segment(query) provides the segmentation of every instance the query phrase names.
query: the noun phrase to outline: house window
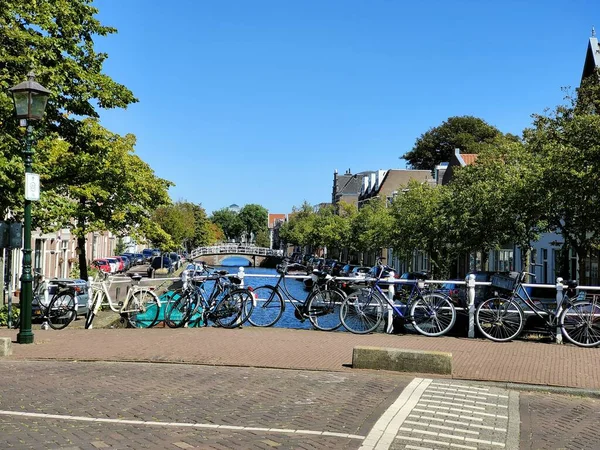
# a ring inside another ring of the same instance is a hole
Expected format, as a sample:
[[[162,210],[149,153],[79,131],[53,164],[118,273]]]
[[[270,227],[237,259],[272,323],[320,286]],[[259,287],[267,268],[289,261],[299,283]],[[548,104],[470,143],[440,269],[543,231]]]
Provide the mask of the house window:
[[[34,251],[34,270],[40,270],[43,268],[42,265],[42,247],[43,243],[42,239],[37,239],[35,240]]]
[[[548,251],[545,247],[543,250],[542,248],[542,283],[548,283]]]
[[[496,269],[499,271],[509,271],[513,270],[513,250],[500,250],[497,252],[497,256]]]

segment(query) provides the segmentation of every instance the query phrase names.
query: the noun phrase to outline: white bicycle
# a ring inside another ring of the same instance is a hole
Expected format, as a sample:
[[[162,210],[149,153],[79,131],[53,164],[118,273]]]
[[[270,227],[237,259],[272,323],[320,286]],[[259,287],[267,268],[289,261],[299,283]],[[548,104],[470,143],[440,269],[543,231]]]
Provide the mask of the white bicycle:
[[[101,281],[90,281],[90,297],[91,301],[86,319],[85,328],[92,329],[93,320],[103,304],[108,305],[111,310],[120,315],[120,320],[114,325],[119,328],[149,328],[154,326],[158,321],[161,306],[161,302],[159,298],[153,291],[154,287],[148,286],[140,286],[139,283],[142,277],[138,275],[131,278],[139,284],[131,285],[123,302],[113,302],[110,292],[110,287],[112,283],[113,279],[107,278]]]

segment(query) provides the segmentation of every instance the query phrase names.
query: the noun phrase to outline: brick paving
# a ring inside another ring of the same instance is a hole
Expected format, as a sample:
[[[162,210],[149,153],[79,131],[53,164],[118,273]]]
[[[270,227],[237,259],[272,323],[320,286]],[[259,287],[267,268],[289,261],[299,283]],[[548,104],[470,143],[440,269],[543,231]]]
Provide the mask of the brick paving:
[[[521,341],[498,343],[485,340],[452,337],[432,338],[415,335],[389,335],[383,334],[359,335],[343,332],[328,333],[309,330],[296,330],[273,328],[266,329],[247,327],[231,330],[210,327],[199,329],[173,329],[163,328],[144,330],[133,329],[115,330],[108,329],[82,330],[68,328],[62,331],[46,330],[36,331],[34,345],[13,345],[13,359],[46,359],[171,362],[231,366],[241,366],[341,371],[350,370],[353,346],[364,345],[449,352],[453,355],[453,378],[459,379],[522,383],[590,389],[600,389],[600,349],[586,349],[568,345]],[[15,339],[17,331],[2,329],[0,336]]]
[[[150,448],[234,448],[281,449],[359,448],[363,436],[370,430],[381,413],[399,394],[411,378],[388,373],[304,371],[186,365],[47,361],[17,361],[1,360],[0,368],[0,448],[120,448],[127,449]],[[92,422],[74,419],[96,418],[145,421],[139,424]],[[42,417],[20,416],[14,413],[53,414],[61,417]],[[194,428],[192,424],[201,424],[203,428]]]
[[[520,448],[524,450],[547,450],[562,449],[577,450],[581,449],[592,450],[600,449],[600,438],[598,434],[598,425],[600,421],[600,403],[598,399],[575,397],[544,393],[520,393],[520,413],[521,423]]]

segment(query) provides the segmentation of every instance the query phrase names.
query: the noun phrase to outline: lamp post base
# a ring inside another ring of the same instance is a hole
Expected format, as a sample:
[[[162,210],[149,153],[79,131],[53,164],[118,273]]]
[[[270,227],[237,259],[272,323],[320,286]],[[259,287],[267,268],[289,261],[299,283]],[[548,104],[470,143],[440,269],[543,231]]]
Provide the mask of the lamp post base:
[[[29,331],[25,331],[23,332],[19,332],[17,335],[17,343],[22,344],[30,344],[34,342],[34,336],[33,332]]]

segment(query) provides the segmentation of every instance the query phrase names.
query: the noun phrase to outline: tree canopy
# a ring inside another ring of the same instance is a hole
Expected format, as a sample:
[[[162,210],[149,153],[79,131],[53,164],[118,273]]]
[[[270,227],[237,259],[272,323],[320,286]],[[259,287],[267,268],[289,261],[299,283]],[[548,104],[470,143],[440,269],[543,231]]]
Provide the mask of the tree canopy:
[[[479,153],[482,144],[490,143],[503,133],[480,118],[469,116],[456,116],[449,118],[440,125],[432,128],[423,134],[417,139],[413,148],[401,157],[407,161],[409,166],[414,169],[433,170],[435,166],[443,162],[448,162],[457,148],[463,153]],[[511,136],[516,141],[517,137]]]

